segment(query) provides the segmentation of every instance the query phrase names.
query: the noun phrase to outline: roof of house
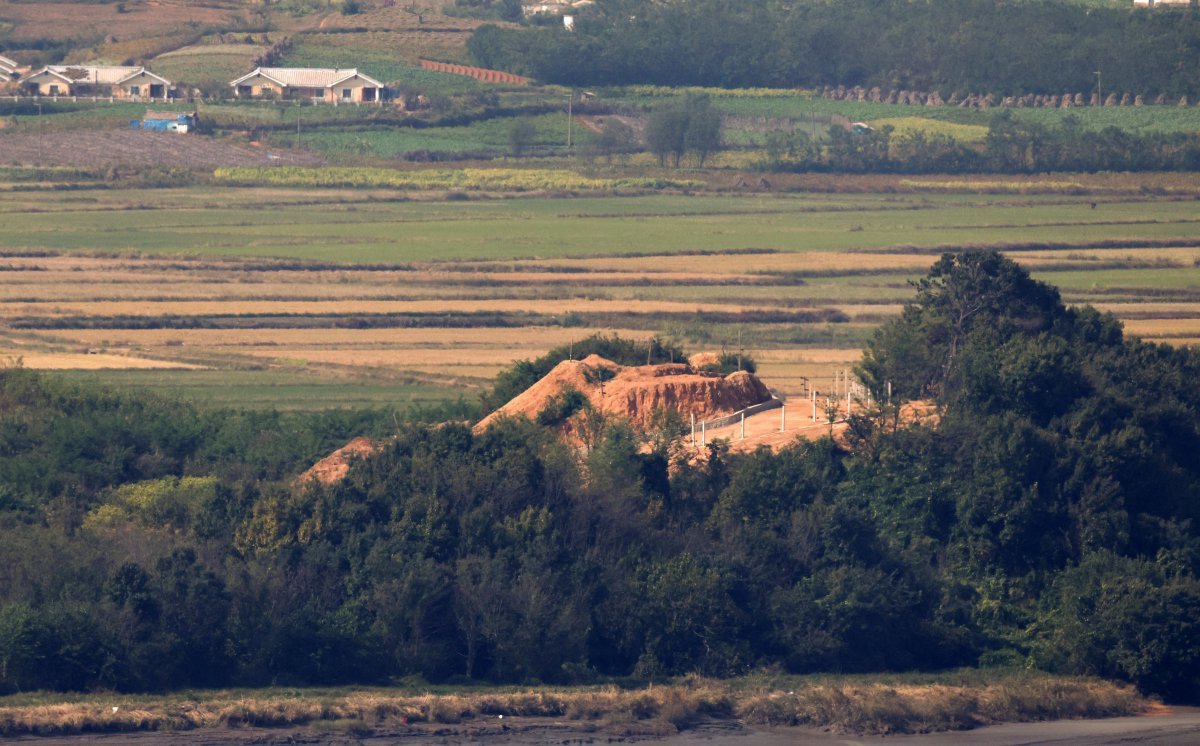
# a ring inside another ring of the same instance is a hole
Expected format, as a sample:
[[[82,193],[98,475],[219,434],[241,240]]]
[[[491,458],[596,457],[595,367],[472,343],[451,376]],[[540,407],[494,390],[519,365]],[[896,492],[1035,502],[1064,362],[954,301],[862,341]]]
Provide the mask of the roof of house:
[[[11,68],[16,66],[17,68],[18,64],[16,61],[6,57],[7,56],[0,55],[0,64]]]
[[[261,76],[283,87],[320,88],[328,88],[355,77],[359,77],[368,83],[377,87],[383,87],[383,83],[353,68],[289,68],[259,67],[253,71],[231,82],[231,86],[235,87],[256,76]]]
[[[76,82],[76,80],[62,73],[47,67],[41,69],[33,72],[31,72],[22,79],[25,81],[44,75],[51,76],[69,84]]]
[[[143,67],[129,66],[95,66],[73,65],[49,65],[34,73],[29,74],[29,78],[45,73],[73,83],[100,85],[117,85],[143,74],[156,79],[169,86],[171,82]]]

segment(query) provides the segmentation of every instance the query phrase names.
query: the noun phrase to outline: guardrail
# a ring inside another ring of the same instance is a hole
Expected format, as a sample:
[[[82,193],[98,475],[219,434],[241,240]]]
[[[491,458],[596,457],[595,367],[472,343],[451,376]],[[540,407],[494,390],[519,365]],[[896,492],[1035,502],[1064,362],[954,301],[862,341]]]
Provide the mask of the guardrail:
[[[740,410],[729,415],[709,420],[696,421],[693,414],[691,428],[691,442],[694,447],[697,443],[697,426],[700,434],[699,445],[705,445],[708,430],[732,425],[739,422],[743,425],[742,437],[745,438],[744,427],[746,417],[774,409],[783,408],[786,402],[772,391],[770,399]]]
[[[187,103],[187,99],[167,97],[152,98],[147,96],[131,97],[68,95],[31,95],[10,94],[0,97],[3,100],[10,100],[15,103],[22,101],[59,103],[63,102],[76,103],[80,102],[103,103],[170,103],[174,102]]]
[[[67,95],[50,96],[11,94],[2,94],[0,101],[43,103],[104,103],[115,104],[140,103],[193,104],[197,103],[216,104],[231,104],[235,103],[265,105],[278,105],[290,107],[295,105],[362,106],[376,106],[393,102],[389,100],[361,101],[328,100],[318,97],[286,98],[279,99],[247,98],[235,98],[165,97],[156,98],[142,97],[130,97]]]
[[[784,406],[783,400],[773,395],[770,400],[751,406],[729,415],[715,419],[703,421],[698,424],[708,429],[714,429],[734,424],[749,416]]]

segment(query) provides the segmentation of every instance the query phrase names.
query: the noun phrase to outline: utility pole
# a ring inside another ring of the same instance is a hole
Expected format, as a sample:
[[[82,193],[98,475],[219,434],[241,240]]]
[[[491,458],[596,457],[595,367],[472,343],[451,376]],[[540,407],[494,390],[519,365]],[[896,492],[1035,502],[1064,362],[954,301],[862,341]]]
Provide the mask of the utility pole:
[[[568,95],[568,108],[567,131],[567,147],[569,151],[572,144],[572,129],[573,107],[573,88]]]
[[[1101,70],[1097,70],[1095,73],[1097,80],[1097,98],[1098,106],[1103,107],[1104,104],[1102,94],[1101,82],[1102,74]]]
[[[301,106],[299,102],[297,102],[297,111],[296,134],[296,140],[295,147],[298,151],[300,147],[301,127]]]

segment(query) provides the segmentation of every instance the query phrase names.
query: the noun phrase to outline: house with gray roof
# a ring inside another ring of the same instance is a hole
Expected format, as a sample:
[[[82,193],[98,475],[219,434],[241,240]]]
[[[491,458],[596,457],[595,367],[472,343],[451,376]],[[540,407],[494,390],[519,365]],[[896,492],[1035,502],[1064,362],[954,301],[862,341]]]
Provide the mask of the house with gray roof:
[[[95,95],[134,100],[167,99],[171,89],[170,81],[140,66],[49,65],[20,79],[21,87],[28,93],[47,96]]]
[[[310,98],[331,103],[352,103],[377,102],[381,100],[384,84],[354,68],[294,68],[261,67],[229,83],[239,98],[272,97],[294,99]]]

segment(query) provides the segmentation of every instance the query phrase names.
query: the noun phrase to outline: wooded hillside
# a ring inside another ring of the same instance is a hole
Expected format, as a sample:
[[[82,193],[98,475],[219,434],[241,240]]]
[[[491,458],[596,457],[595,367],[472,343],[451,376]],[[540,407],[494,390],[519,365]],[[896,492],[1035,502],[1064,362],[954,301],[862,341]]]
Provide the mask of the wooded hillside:
[[[19,369],[0,370],[0,689],[156,689],[229,684],[371,682],[414,673],[434,681],[464,676],[501,681],[587,681],[599,676],[740,673],[762,665],[794,672],[902,670],[1004,664],[1119,677],[1171,698],[1195,701],[1200,692],[1200,536],[1199,393],[1200,354],[1124,339],[1119,323],[1090,309],[1064,308],[1057,292],[996,253],[947,255],[933,269],[902,316],[880,329],[865,353],[861,375],[882,399],[889,381],[898,397],[929,397],[943,409],[938,427],[898,427],[891,409],[855,420],[848,451],[827,440],[734,457],[715,443],[704,463],[677,463],[665,437],[646,453],[627,426],[611,421],[590,451],[576,452],[537,424],[512,421],[474,435],[466,424],[402,424],[391,443],[335,485],[296,485],[289,476],[353,431],[381,434],[386,423],[340,416],[204,415],[173,403],[68,386]]]
[[[469,41],[469,49],[481,65],[519,72],[549,82],[590,86],[641,83],[735,87],[815,87],[837,85],[939,91],[947,99],[954,91],[1004,94],[1090,92],[1097,89],[1099,69],[1103,91],[1193,96],[1200,93],[1200,70],[1188,63],[1200,50],[1200,16],[1191,9],[1150,9],[1129,7],[1086,7],[1077,3],[1043,2],[998,3],[993,0],[962,0],[950,3],[916,3],[905,0],[787,3],[756,0],[734,3],[711,0],[664,4],[645,0],[607,0],[577,22],[573,33],[554,27],[517,30],[484,26]]]

